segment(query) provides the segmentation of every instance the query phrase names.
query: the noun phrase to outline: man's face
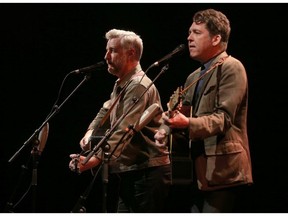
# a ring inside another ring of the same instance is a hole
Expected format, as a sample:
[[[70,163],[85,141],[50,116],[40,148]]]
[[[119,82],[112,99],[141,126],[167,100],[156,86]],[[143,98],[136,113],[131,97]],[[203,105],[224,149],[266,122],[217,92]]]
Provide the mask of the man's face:
[[[125,73],[125,70],[128,58],[127,57],[127,50],[121,46],[120,39],[119,38],[115,38],[108,40],[106,48],[105,60],[106,60],[108,67],[108,72],[118,77],[121,77],[122,74]]]
[[[187,39],[188,40],[188,44],[190,55],[190,57],[201,62],[205,62],[208,56],[210,51],[213,46],[212,42],[213,42],[208,30],[207,31],[206,24],[203,23],[197,24],[193,22],[190,28],[189,29],[189,35]]]

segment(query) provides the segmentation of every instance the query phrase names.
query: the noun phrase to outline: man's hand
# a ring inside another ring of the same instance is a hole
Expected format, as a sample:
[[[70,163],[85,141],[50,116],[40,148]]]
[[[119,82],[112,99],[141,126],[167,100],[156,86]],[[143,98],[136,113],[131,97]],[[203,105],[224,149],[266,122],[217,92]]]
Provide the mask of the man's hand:
[[[159,129],[161,130],[158,130],[154,136],[156,145],[161,146],[166,145],[168,141],[168,137],[166,131],[163,129]]]
[[[168,113],[166,112],[162,114],[162,118],[165,124],[169,126],[171,128],[185,129],[186,128],[189,126],[189,118],[187,117],[183,114],[177,110],[172,114],[174,115],[170,116],[166,114]]]
[[[90,142],[90,138],[93,132],[93,130],[88,130],[82,139],[81,139],[79,144],[80,144],[81,149],[85,151],[90,150],[91,147]]]
[[[71,154],[70,157],[71,159],[69,163],[69,167],[71,171],[78,173],[80,173],[87,170],[97,166],[97,165],[102,161],[95,157],[96,156],[91,157],[87,163],[83,164],[82,163],[85,159],[87,157],[76,154]]]

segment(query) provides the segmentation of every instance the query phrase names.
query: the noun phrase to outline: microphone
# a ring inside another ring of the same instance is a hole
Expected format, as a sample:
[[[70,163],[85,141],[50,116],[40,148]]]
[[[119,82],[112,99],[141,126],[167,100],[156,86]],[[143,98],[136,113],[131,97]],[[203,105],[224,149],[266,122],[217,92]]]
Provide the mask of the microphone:
[[[138,132],[150,122],[157,114],[161,111],[160,106],[158,103],[153,103],[155,104],[150,105],[143,113],[140,118],[139,122],[134,126],[134,131],[137,132]]]
[[[173,50],[173,51],[162,58],[154,63],[153,65],[155,66],[159,66],[160,63],[164,61],[167,61],[174,56],[174,55],[179,54],[183,52],[185,48],[185,46],[186,45],[182,44],[180,45]]]
[[[93,65],[85,67],[71,71],[71,73],[80,74],[85,74],[96,70],[100,70],[104,69],[105,64],[106,65],[104,61],[101,61]]]

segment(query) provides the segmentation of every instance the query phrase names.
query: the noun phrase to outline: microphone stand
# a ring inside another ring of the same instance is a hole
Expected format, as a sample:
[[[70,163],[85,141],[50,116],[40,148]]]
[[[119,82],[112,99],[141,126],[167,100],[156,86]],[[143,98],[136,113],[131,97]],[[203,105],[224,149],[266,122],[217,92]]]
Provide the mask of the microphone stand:
[[[76,91],[77,90],[82,86],[82,84],[90,78],[90,76],[86,75],[83,79],[76,87],[64,100],[59,106],[56,105],[54,110],[46,119],[39,128],[35,130],[35,131],[24,143],[20,149],[10,158],[8,162],[12,162],[19,154],[22,149],[28,144],[32,141],[32,139],[38,135],[40,131],[53,116],[60,111],[60,109],[65,103]]]
[[[107,213],[107,191],[109,180],[109,160],[110,158],[118,147],[126,135],[130,133],[131,129],[134,129],[134,126],[129,125],[128,129],[118,142],[116,146],[111,153],[109,153],[110,147],[110,146],[107,142],[106,145],[102,145],[101,147],[103,151],[103,160],[90,184],[89,185],[82,195],[80,196],[71,213],[81,213],[86,212],[86,208],[83,205],[83,203],[87,198],[91,191],[94,184],[96,178],[100,169],[102,168],[102,175],[103,189],[102,200],[103,204],[102,207],[102,211],[103,213]],[[94,138],[95,139],[99,139],[99,137],[97,136],[91,136],[90,138],[90,142],[92,142]]]
[[[106,206],[107,195],[108,175],[108,159],[110,154],[108,152],[110,148],[109,144],[108,144],[103,147],[103,153],[104,157],[103,161],[99,167],[97,172],[94,176],[91,182],[86,189],[83,194],[83,195],[80,196],[77,202],[73,208],[71,212],[72,213],[86,213],[86,209],[83,204],[84,201],[86,200],[92,189],[97,176],[98,176],[98,172],[102,167],[102,181],[104,186],[103,187],[103,208],[102,206],[103,213],[107,213]]]
[[[87,198],[90,193],[90,192],[92,189],[97,176],[98,176],[98,173],[100,169],[102,165],[100,165],[100,167],[99,167],[97,172],[95,173],[93,178],[91,182],[88,186],[86,190],[84,191],[83,195],[80,196],[77,202],[73,208],[71,212],[72,213],[86,213],[86,209],[83,204],[83,203]]]
[[[104,160],[102,164],[103,165],[102,172],[103,191],[103,195],[102,200],[103,204],[102,207],[102,211],[103,213],[107,213],[107,190],[109,179],[109,160],[110,156],[109,152],[110,148],[110,145],[108,143],[102,148],[104,152]]]
[[[37,175],[38,170],[38,166],[40,153],[38,150],[37,146],[39,145],[39,141],[37,138],[34,143],[33,149],[31,153],[32,155],[32,161],[33,165],[31,185],[32,189],[32,212],[35,213],[36,211],[36,207],[37,189],[37,179],[38,173]]]
[[[169,65],[167,64],[163,66],[160,72],[153,80],[150,84],[140,96],[138,99],[133,100],[134,103],[132,105],[126,112],[122,114],[122,115],[116,122],[110,130],[108,129],[103,137],[98,143],[91,151],[83,161],[82,164],[84,165],[90,160],[92,156],[96,154],[100,148],[105,149],[105,145],[102,144],[106,143],[107,145],[107,141],[111,135],[111,134],[127,115],[130,112],[143,96],[155,82],[161,74],[163,74],[167,69],[168,71]],[[103,190],[103,213],[107,212],[106,206],[107,200],[107,190],[106,192],[108,181],[108,175],[109,171],[108,170],[109,160],[123,139],[130,130],[131,128],[131,124],[128,128],[129,130],[124,134],[115,147],[112,151],[113,152],[109,155],[108,151],[110,148],[105,152],[106,150],[104,152],[104,165],[105,163],[103,170],[103,181],[104,185]],[[158,65],[152,64],[146,71],[143,76],[147,73],[149,69]],[[141,79],[139,83],[140,83],[142,79]]]
[[[110,147],[110,146],[106,141],[106,145],[102,146],[102,147],[104,158],[102,165],[103,165],[102,175],[103,189],[103,202],[102,211],[103,213],[107,213],[107,191],[109,180],[109,161],[111,157],[118,147],[122,142],[122,141],[127,134],[130,134],[130,132],[133,128],[134,130],[134,125],[129,125],[129,126],[126,131],[118,142],[115,147],[111,153],[109,153]]]
[[[48,116],[45,121],[41,124],[39,128],[35,130],[33,134],[28,138],[20,148],[19,150],[14,153],[14,155],[10,158],[8,162],[11,163],[20,153],[27,145],[33,141],[33,145],[31,153],[33,158],[33,163],[32,178],[31,182],[32,190],[32,212],[35,213],[36,211],[36,204],[37,184],[37,173],[38,165],[39,161],[38,160],[40,155],[37,146],[39,143],[39,139],[38,141],[37,137],[42,128],[48,123],[50,119],[56,115],[60,110],[61,108],[70,97],[83,85],[83,83],[87,81],[90,77],[90,75],[85,75],[85,76],[82,80],[76,87],[64,100],[59,106],[55,105],[54,107],[54,111],[50,114]],[[6,204],[10,207],[8,208],[14,207],[12,202],[10,202]],[[13,210],[8,210],[11,211]]]

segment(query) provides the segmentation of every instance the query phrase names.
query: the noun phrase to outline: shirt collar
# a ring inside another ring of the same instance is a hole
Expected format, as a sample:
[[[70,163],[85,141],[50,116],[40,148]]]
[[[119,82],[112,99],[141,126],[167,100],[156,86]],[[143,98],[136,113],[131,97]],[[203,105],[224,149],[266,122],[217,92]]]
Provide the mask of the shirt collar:
[[[122,88],[125,86],[126,82],[130,80],[132,76],[133,76],[141,71],[142,71],[141,65],[139,64],[137,64],[137,66],[125,75],[121,80],[122,81],[120,81],[119,77],[116,81],[117,86],[120,86]]]

